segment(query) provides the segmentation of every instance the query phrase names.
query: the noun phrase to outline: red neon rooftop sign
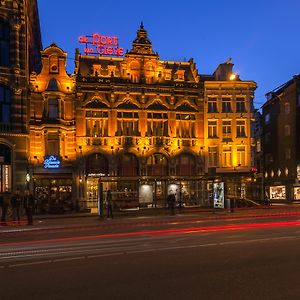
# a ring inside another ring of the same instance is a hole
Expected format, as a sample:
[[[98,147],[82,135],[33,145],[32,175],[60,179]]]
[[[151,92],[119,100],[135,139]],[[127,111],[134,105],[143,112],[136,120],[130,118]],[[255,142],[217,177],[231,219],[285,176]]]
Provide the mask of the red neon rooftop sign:
[[[123,56],[124,54],[124,48],[119,47],[118,42],[118,37],[101,35],[97,33],[94,33],[94,34],[87,36],[80,35],[78,39],[79,43],[86,44],[84,51],[86,55],[90,55],[88,54],[94,55],[107,56],[105,55],[111,56],[109,55],[116,56]]]

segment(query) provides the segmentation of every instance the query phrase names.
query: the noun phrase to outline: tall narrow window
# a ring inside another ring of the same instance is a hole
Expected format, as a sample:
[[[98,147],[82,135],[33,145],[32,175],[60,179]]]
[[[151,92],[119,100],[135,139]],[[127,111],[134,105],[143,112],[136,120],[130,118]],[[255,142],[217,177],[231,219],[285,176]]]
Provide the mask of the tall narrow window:
[[[284,104],[284,108],[285,114],[289,114],[290,112],[290,104],[291,103],[287,102]]]
[[[222,130],[223,138],[230,138],[232,137],[231,132],[232,132],[231,128],[232,130],[231,124],[231,120],[226,120],[222,121]]]
[[[11,94],[10,90],[6,87],[4,86],[0,86],[0,124],[3,125],[7,126],[11,121]]]
[[[232,166],[232,147],[230,146],[224,146],[223,148],[222,159],[222,163],[223,167],[228,167]]]
[[[216,138],[217,136],[217,121],[208,121],[208,138]]]
[[[54,98],[56,99],[49,99],[48,102],[48,108],[49,118],[52,119],[57,119],[59,116],[59,103],[58,99]]]
[[[9,48],[10,40],[10,33],[9,24],[5,22],[0,20],[0,66],[8,67],[10,64],[10,46]]]
[[[236,112],[246,112],[245,103],[245,98],[236,98]]]
[[[208,148],[208,163],[209,167],[216,167],[218,162],[217,159],[217,147],[215,146],[213,146]]]
[[[47,154],[50,155],[60,155],[60,148],[59,139],[59,135],[60,134],[52,132],[54,133],[48,133],[47,140]]]
[[[208,113],[216,113],[218,112],[217,107],[217,99],[215,98],[208,98]]]
[[[284,135],[286,136],[290,136],[290,125],[285,125],[284,128]]]
[[[237,164],[240,166],[245,166],[246,164],[246,157],[245,146],[237,146]]]
[[[246,137],[246,129],[245,120],[237,120],[236,125],[236,132],[237,130],[236,135],[238,137]]]
[[[222,112],[224,113],[228,113],[232,111],[231,108],[231,99],[229,98],[222,98]]]

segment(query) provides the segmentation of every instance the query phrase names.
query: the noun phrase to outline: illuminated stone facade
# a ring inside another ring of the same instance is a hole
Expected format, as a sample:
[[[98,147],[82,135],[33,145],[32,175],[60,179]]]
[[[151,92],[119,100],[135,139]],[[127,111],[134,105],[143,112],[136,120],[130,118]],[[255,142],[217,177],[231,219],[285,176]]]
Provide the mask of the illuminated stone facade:
[[[28,139],[28,96],[29,74],[33,71],[40,71],[40,51],[42,47],[41,42],[39,20],[37,9],[37,4],[35,0],[24,1],[2,0],[0,2],[0,169],[0,192],[10,192],[16,188],[22,188],[26,187],[26,176],[28,169],[29,140]]]
[[[126,52],[125,57],[104,57],[83,55],[76,51],[74,75],[68,75],[65,70],[66,54],[54,44],[42,51],[43,68],[41,73],[31,75],[30,136],[30,159],[32,166],[35,192],[43,197],[53,198],[52,202],[65,200],[67,193],[80,208],[92,208],[97,206],[98,181],[102,182],[105,189],[112,189],[115,206],[121,208],[139,206],[164,206],[167,194],[172,191],[176,193],[177,200],[189,205],[209,205],[212,180],[228,181],[228,194],[235,197],[250,197],[247,182],[252,164],[251,155],[252,140],[251,135],[251,122],[253,118],[253,100],[256,84],[252,81],[243,81],[232,74],[232,65],[230,61],[220,65],[213,75],[199,75],[195,64],[192,59],[186,62],[163,61],[153,49],[146,30],[141,24],[131,50]],[[53,163],[60,162],[59,168],[44,168],[44,160],[52,155]]]

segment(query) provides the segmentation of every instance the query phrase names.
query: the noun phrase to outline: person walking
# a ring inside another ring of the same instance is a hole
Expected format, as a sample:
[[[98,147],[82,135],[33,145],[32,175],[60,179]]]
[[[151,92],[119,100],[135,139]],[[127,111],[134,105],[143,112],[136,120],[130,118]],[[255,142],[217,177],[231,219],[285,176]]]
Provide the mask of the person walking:
[[[19,224],[20,222],[20,211],[22,199],[21,198],[20,190],[18,188],[11,198],[11,204],[13,212],[13,222],[17,222],[15,221],[17,220]]]
[[[31,194],[29,190],[26,190],[25,193],[23,200],[23,207],[24,207],[27,218],[27,225],[33,225],[33,218],[34,202],[34,198],[32,194]]]
[[[175,203],[176,199],[175,194],[171,191],[167,198],[168,207],[169,207],[171,215],[174,215],[175,213]]]
[[[111,217],[113,220],[112,204],[112,197],[111,190],[108,190],[106,196],[107,213],[107,218]]]

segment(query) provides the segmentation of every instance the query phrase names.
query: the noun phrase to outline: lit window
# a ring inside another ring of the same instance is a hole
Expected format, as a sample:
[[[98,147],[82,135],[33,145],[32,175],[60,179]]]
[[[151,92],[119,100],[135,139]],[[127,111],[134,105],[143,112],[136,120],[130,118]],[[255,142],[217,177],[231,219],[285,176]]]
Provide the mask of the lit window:
[[[10,33],[9,24],[5,22],[0,20],[0,66],[8,67],[10,64]]]
[[[288,176],[289,172],[288,168],[286,166],[285,171],[285,175]]]
[[[217,121],[208,121],[208,138],[216,138],[217,136]]]
[[[231,120],[226,120],[222,121],[222,130],[223,138],[229,138],[233,137],[231,135],[232,129],[231,124]]]
[[[281,170],[279,168],[277,172],[278,177],[282,176],[281,175]]]
[[[59,135],[56,131],[56,133],[48,133],[47,140],[47,154],[50,155],[60,155],[60,148],[59,139]]]
[[[238,137],[246,137],[246,129],[245,120],[238,120],[236,124],[236,132],[237,130],[236,135]]]
[[[232,147],[230,146],[225,146],[223,147],[222,156],[222,163],[223,167],[228,167],[232,166]]]
[[[208,163],[209,167],[216,167],[218,162],[217,161],[217,147],[215,146],[213,146],[208,148]]]
[[[246,164],[246,151],[245,146],[237,146],[237,164],[240,166],[245,166]]]

